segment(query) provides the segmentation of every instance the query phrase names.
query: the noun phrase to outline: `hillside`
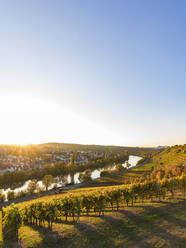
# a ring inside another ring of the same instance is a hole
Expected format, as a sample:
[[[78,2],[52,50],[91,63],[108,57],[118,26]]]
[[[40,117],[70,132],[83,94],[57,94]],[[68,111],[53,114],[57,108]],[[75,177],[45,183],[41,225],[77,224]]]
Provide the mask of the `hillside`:
[[[174,166],[181,165],[185,164],[186,166],[186,145],[179,146],[177,145],[175,146],[166,148],[166,149],[157,155],[153,157],[151,161],[152,165],[156,167],[169,166]]]
[[[186,205],[186,198],[179,199],[181,198],[160,203],[152,202],[154,203],[139,204],[132,208],[130,207],[121,208],[118,212],[114,211],[106,212],[104,216],[99,217],[95,215],[81,217],[80,224],[74,224],[71,222],[55,222],[53,225],[53,230],[49,231],[47,227],[23,226],[19,229],[19,235],[20,243],[22,248],[29,248],[33,247],[38,248],[64,247],[73,248],[104,248],[106,247],[111,248],[118,247],[116,248],[126,247],[133,248],[137,247],[144,248],[162,247],[179,248],[186,248],[186,213],[185,209]],[[8,242],[5,247],[12,247],[12,243]]]
[[[18,230],[18,240],[17,247],[28,248],[71,247],[73,248],[88,247],[92,248],[97,247],[132,247],[178,247],[182,248],[186,247],[186,173],[185,169],[186,153],[186,146],[176,146],[167,148],[163,151],[147,157],[140,166],[126,172],[120,172],[110,176],[110,180],[121,180],[128,179],[128,181],[135,178],[136,182],[115,186],[105,186],[99,187],[101,182],[97,181],[95,187],[77,189],[68,191],[58,195],[44,197],[24,203],[17,204],[3,210],[4,216],[4,232],[7,236],[4,247],[15,247],[15,241],[10,241],[9,235],[15,238],[15,231]],[[163,177],[157,176],[158,171],[164,172]],[[24,224],[19,225],[18,219]],[[103,182],[107,178],[102,178]],[[20,226],[19,229],[14,228]]]
[[[162,151],[156,152],[153,151],[151,154],[152,156],[148,157],[140,164],[134,168],[131,169],[126,172],[127,171],[116,173],[111,173],[110,176],[105,177],[97,180],[96,183],[98,185],[120,184],[132,178],[135,179],[142,176],[146,175],[152,172],[152,170],[159,170],[159,169],[167,171],[180,166],[186,165],[186,145],[179,145],[181,146],[175,145],[177,146],[168,147]]]
[[[118,146],[114,146],[96,145],[87,145],[79,144],[61,143],[43,143],[45,144],[41,144],[37,145],[38,148],[45,149],[65,149],[70,150],[75,152],[78,151],[91,151],[106,152],[104,151],[111,152],[119,152],[126,151],[126,150],[132,155],[136,155],[140,153],[146,152],[150,152],[154,151],[154,147],[136,147]]]

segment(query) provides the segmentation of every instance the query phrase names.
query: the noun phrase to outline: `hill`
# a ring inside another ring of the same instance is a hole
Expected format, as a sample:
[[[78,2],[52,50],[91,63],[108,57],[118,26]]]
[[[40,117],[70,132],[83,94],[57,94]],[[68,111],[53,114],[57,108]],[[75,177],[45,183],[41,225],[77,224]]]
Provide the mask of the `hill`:
[[[154,151],[150,153],[146,153],[145,152],[144,157],[141,162],[140,160],[138,166],[127,171],[116,173],[111,173],[107,176],[103,178],[98,179],[96,182],[97,186],[98,185],[121,184],[131,179],[135,179],[142,176],[147,175],[152,172],[152,170],[156,171],[154,173],[159,171],[159,170],[163,171],[163,170],[167,173],[174,170],[178,170],[181,166],[186,166],[186,145],[174,145],[176,146],[168,147],[163,150]],[[174,174],[178,172],[174,171]]]
[[[97,247],[165,247],[186,247],[186,213],[185,209],[186,205],[186,173],[185,169],[186,155],[186,146],[179,146],[169,147],[164,150],[145,158],[139,167],[120,173],[130,181],[131,178],[142,179],[132,183],[125,184],[121,186],[111,186],[84,188],[68,191],[60,195],[43,197],[26,203],[17,204],[3,210],[4,218],[4,230],[7,236],[14,232],[18,230],[18,234],[19,243],[17,247],[29,248],[33,247],[37,248],[62,247],[88,247],[92,248]],[[12,247],[9,237],[6,241],[5,247]],[[165,172],[162,177],[156,175],[160,170]],[[19,217],[23,224],[19,229],[15,228],[19,225]],[[115,174],[111,177],[116,180],[120,174]]]
[[[115,247],[120,248],[125,247],[134,248],[138,247],[143,248],[163,247],[178,248],[186,248],[186,213],[185,209],[186,205],[186,198],[180,198],[170,199],[164,202],[159,203],[155,202],[148,202],[134,206],[136,207],[121,207],[119,211],[111,211],[105,212],[105,215],[100,217],[93,215],[81,217],[80,223],[75,224],[71,221],[67,222],[68,223],[57,221],[53,224],[53,230],[48,230],[47,226],[43,227],[38,227],[30,225],[22,226],[19,230],[19,234],[20,246],[16,247],[29,248],[33,247],[36,248],[66,247],[71,248],[106,248],[104,247],[113,248]],[[12,247],[12,243],[8,242],[5,247]]]
[[[118,146],[113,146],[95,145],[87,145],[79,144],[61,143],[43,143],[45,144],[40,144],[36,146],[39,148],[52,150],[60,149],[64,149],[74,151],[74,152],[79,151],[87,151],[102,152],[106,152],[104,151],[111,152],[120,152],[128,150],[129,154],[134,155],[136,155],[143,152],[151,152],[155,150],[155,148],[153,147],[136,147]]]

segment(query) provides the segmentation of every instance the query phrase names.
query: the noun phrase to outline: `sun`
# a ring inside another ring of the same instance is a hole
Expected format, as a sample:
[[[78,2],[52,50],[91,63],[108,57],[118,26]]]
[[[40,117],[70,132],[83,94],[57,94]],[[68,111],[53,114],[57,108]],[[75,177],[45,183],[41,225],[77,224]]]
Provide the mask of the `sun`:
[[[88,119],[86,115],[82,115],[76,111],[72,109],[72,106],[57,103],[48,99],[42,98],[29,94],[17,94],[9,94],[3,95],[0,99],[0,114],[1,118],[0,125],[0,144],[15,144],[19,145],[36,144],[48,142],[60,142],[90,144],[108,144],[116,138],[115,134],[109,131],[106,126],[101,126],[95,121]]]
[[[0,128],[1,135],[0,136],[0,143],[7,144],[17,144],[24,145],[32,143],[39,143],[43,141],[42,136],[44,133],[43,131],[47,129],[51,123],[51,119],[55,114],[56,112],[60,112],[59,107],[55,104],[40,98],[30,95],[19,94],[13,95],[15,94],[8,94],[0,98],[0,113],[1,117]]]

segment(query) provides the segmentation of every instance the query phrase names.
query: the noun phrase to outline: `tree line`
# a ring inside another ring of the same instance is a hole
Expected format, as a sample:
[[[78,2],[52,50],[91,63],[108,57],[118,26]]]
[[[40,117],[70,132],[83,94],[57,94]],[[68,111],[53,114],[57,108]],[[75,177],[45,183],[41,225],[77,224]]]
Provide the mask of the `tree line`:
[[[115,163],[119,163],[124,162],[129,159],[129,155],[127,151],[118,154],[114,154],[113,153],[111,157],[106,157],[102,159],[97,159],[86,164],[78,164],[70,163],[72,164],[67,164],[63,162],[58,162],[52,165],[48,165],[40,169],[36,169],[29,171],[21,171],[7,172],[2,175],[0,175],[0,188],[4,188],[5,189],[10,188],[8,187],[13,188],[21,186],[28,180],[36,179],[38,180],[42,180],[45,175],[51,175],[54,177],[56,177],[60,175],[66,175],[84,171],[84,170],[89,169],[93,170],[98,168],[102,168],[110,164]]]

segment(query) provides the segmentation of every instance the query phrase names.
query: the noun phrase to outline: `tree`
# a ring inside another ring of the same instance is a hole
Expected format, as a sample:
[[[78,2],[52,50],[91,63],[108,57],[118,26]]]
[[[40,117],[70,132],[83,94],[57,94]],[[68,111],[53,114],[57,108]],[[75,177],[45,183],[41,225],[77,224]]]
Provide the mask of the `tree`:
[[[109,153],[105,152],[105,160],[108,160],[108,154]]]
[[[81,183],[84,182],[92,181],[91,180],[91,171],[92,170],[88,169],[87,170],[86,169],[84,173],[80,173],[78,178]]]
[[[116,170],[118,171],[122,171],[127,170],[121,165],[123,164],[116,164]]]
[[[39,194],[40,194],[45,191],[45,187],[43,186],[41,187],[37,184],[36,192]]]
[[[18,191],[15,196],[15,198],[19,198],[24,197],[26,196],[28,192],[24,190],[20,190],[22,191]]]
[[[0,192],[0,202],[4,202],[5,200],[5,196],[2,191],[1,189]]]
[[[13,200],[15,198],[15,194],[14,191],[8,191],[7,194],[7,199],[9,200]]]
[[[42,182],[46,189],[46,191],[48,191],[48,187],[54,182],[54,179],[52,175],[45,175]]]
[[[64,185],[68,184],[68,181],[67,176],[59,176],[58,179],[58,183],[62,183]]]
[[[88,169],[86,171],[85,169],[84,176],[84,181],[89,182],[87,181],[91,181],[91,171],[92,170]]]
[[[70,165],[74,165],[75,157],[74,153],[72,153],[70,160]]]
[[[34,179],[33,180],[32,179],[28,185],[27,189],[30,194],[32,195],[35,191],[37,188],[37,181],[38,180]]]
[[[83,173],[79,173],[78,179],[81,183],[84,182],[84,174]]]

